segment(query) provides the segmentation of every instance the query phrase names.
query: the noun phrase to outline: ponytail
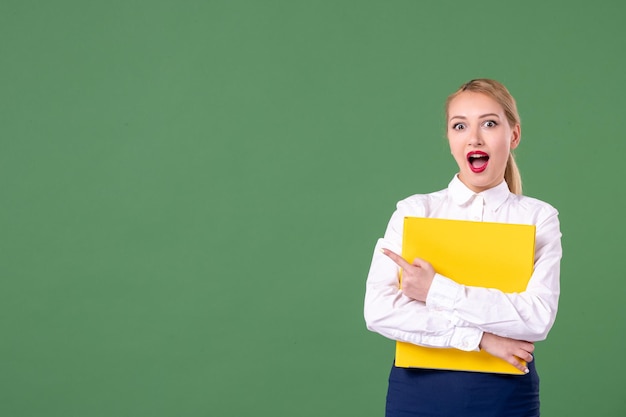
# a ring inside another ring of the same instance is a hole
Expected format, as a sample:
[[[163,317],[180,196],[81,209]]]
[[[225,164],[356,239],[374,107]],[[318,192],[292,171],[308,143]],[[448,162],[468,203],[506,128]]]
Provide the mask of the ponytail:
[[[522,195],[522,181],[520,172],[515,160],[513,153],[509,153],[506,167],[504,177],[510,191],[514,194]]]

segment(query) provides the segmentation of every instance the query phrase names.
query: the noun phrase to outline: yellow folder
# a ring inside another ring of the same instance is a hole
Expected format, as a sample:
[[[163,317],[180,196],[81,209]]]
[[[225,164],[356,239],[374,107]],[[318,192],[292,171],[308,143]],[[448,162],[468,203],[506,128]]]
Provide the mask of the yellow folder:
[[[535,226],[515,224],[480,222],[430,218],[406,217],[404,223],[402,257],[410,263],[417,257],[424,259],[432,264],[435,271],[464,285],[495,288],[508,293],[524,291],[533,272],[535,239]],[[519,370],[505,361],[482,351],[467,352],[452,348],[432,348],[419,346],[403,342],[397,342],[395,366],[513,374],[523,374]]]

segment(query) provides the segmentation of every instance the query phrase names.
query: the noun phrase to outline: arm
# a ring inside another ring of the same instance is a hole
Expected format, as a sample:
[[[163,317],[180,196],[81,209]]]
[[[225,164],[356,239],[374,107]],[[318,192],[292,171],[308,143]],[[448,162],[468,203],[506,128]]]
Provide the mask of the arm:
[[[457,318],[447,312],[436,311],[427,307],[425,303],[411,298],[399,289],[399,267],[380,250],[384,248],[390,248],[397,251],[401,250],[402,233],[404,214],[399,207],[390,220],[385,236],[377,242],[367,280],[364,311],[367,328],[393,340],[397,340],[430,347],[452,347],[464,350],[476,350],[483,334],[476,326],[466,324],[456,325]]]
[[[479,348],[492,355],[501,358],[525,373],[529,372],[528,368],[523,361],[529,362],[533,360],[534,343],[495,335],[484,331],[480,339]],[[428,291],[428,287],[434,276],[434,270],[430,264],[420,259],[416,259],[414,263],[410,264],[394,252],[383,248],[382,252],[404,270],[402,293],[413,302],[420,303],[419,299],[425,298]],[[469,347],[468,343],[470,339],[460,340],[460,346],[453,341],[446,344],[442,343],[436,345],[427,341],[434,336],[427,333],[427,321],[425,325],[420,330],[410,334],[411,338],[405,341],[421,345],[441,347],[455,347],[465,350]],[[466,332],[474,332],[476,328],[456,325],[453,330],[455,334],[462,334]],[[403,340],[399,330],[392,328],[389,337]],[[436,315],[426,307],[426,311],[422,311],[421,316],[426,319]],[[449,326],[454,320],[448,320],[444,323],[440,324]],[[420,322],[414,321],[410,324],[414,326]],[[411,284],[408,289],[405,284]]]
[[[560,289],[559,284],[561,249],[559,223],[556,210],[550,207],[542,212],[537,224],[534,272],[525,291],[521,293],[505,293],[494,289],[464,286],[438,274],[420,276],[419,269],[425,268],[411,266],[409,271],[405,271],[408,286],[404,291],[414,299],[423,300],[428,308],[436,311],[445,312],[452,316],[452,322],[458,326],[474,326],[485,332],[509,338],[534,342],[545,339],[555,319]],[[391,254],[397,263],[396,254]]]

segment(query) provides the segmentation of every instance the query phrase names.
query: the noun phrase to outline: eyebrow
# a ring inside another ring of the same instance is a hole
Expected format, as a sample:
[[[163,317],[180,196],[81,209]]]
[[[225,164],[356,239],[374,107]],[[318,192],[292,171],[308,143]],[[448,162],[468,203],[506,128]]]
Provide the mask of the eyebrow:
[[[479,118],[491,117],[495,117],[494,116],[498,118],[500,117],[498,114],[494,113],[489,113],[481,115],[480,114]],[[464,116],[452,116],[450,119],[450,120],[457,119],[468,119]]]

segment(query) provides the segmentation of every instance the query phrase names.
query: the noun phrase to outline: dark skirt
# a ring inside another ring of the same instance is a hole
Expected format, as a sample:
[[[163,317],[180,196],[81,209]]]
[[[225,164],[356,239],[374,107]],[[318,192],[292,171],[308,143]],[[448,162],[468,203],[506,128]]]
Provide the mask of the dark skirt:
[[[534,361],[528,364],[530,373],[523,375],[506,375],[471,372],[449,371],[392,367],[389,379],[386,408],[386,417],[533,417],[540,416],[539,380]]]

